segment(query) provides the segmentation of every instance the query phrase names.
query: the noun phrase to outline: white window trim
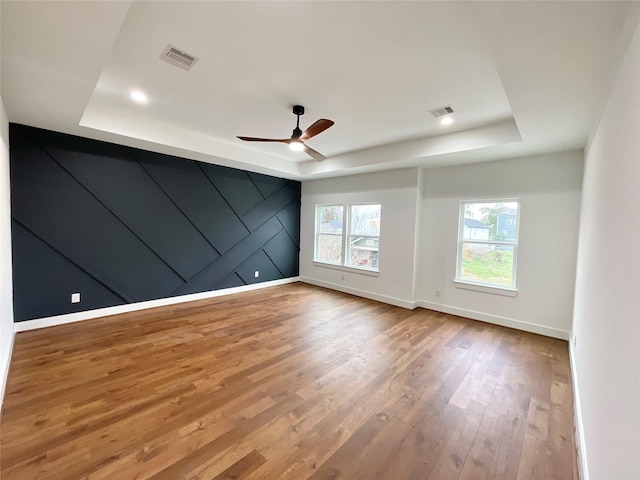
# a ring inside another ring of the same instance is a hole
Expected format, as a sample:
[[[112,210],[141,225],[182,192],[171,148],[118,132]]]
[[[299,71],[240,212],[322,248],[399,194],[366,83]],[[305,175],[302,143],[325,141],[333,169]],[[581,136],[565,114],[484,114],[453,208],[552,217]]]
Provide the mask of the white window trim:
[[[350,254],[350,238],[355,236],[359,237],[374,238],[380,239],[381,235],[368,235],[362,234],[354,235],[350,233],[351,223],[351,207],[363,205],[380,205],[380,218],[382,218],[382,206],[381,202],[356,202],[352,203],[336,203],[316,204],[315,213],[314,257],[313,260],[313,265],[322,267],[374,276],[379,276],[380,268],[380,249],[378,246],[378,269],[347,265],[347,259]],[[319,221],[318,212],[321,207],[326,207],[329,206],[339,206],[343,207],[343,225],[342,234],[328,234],[319,232]],[[319,260],[317,258],[318,239],[320,234],[325,235],[333,235],[342,237],[341,263],[335,263]]]
[[[454,287],[468,290],[513,297],[517,296],[519,291],[517,288],[517,265],[519,238],[521,203],[521,199],[517,198],[513,199],[494,199],[464,200],[460,202],[458,235],[457,242],[457,252],[455,276],[453,281]],[[482,203],[507,203],[515,201],[518,205],[516,219],[516,239],[515,243],[491,240],[464,240],[464,218],[465,207],[467,204]],[[464,243],[469,243],[493,245],[503,245],[513,247],[512,285],[501,285],[463,279],[460,278],[462,247]]]
[[[314,266],[336,270],[365,275],[370,276],[378,277],[380,274],[379,270],[367,269],[368,268],[346,266],[342,265],[314,260],[313,262]]]
[[[456,288],[468,290],[505,296],[514,297],[518,295],[519,291],[517,288],[501,287],[495,285],[478,283],[471,283],[466,281],[458,280],[454,279],[453,283]]]

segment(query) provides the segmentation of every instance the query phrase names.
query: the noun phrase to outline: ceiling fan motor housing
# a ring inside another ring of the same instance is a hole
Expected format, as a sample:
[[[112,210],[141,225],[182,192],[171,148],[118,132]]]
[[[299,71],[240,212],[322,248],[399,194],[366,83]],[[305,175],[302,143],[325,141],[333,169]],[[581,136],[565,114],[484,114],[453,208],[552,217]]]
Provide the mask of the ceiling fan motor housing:
[[[293,130],[291,139],[297,139],[301,136],[303,132],[302,131],[299,127],[299,119],[300,115],[303,115],[305,111],[304,107],[300,105],[294,105],[293,108],[293,114],[297,116],[297,125],[295,129]]]

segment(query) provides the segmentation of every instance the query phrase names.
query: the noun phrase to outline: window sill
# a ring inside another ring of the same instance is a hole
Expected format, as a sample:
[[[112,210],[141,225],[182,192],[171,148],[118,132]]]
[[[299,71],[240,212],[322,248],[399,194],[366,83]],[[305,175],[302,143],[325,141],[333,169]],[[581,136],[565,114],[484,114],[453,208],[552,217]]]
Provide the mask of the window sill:
[[[519,292],[517,289],[506,287],[501,287],[485,285],[478,284],[454,280],[454,286],[457,288],[498,295],[504,296],[515,297],[517,296]]]
[[[319,262],[314,260],[313,265],[317,267],[325,268],[342,271],[364,275],[368,276],[372,276],[379,277],[379,271],[377,270],[368,269],[353,267],[349,267],[341,265]]]

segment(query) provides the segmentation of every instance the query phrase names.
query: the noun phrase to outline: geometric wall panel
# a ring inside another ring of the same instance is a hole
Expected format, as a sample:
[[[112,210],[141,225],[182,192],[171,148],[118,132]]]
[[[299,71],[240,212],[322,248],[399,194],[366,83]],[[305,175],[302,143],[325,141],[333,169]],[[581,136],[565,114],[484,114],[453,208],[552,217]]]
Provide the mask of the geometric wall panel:
[[[255,253],[235,271],[242,280],[246,284],[250,284],[282,278],[282,276],[274,264],[262,249]],[[259,278],[255,278],[255,271],[259,271]]]
[[[173,200],[184,216],[192,222],[194,226],[220,254],[224,253],[250,233],[225,199],[212,184],[208,177],[204,174],[197,162],[138,150],[134,152],[134,156],[169,198]]]
[[[20,321],[109,306],[231,287],[298,275],[300,183],[293,181],[48,131],[10,123],[10,143],[13,231],[14,307],[16,321]],[[70,304],[70,293],[81,292],[82,303]],[[256,270],[260,271],[260,278],[253,277]]]
[[[201,269],[203,260],[209,263],[220,256],[217,252],[142,167],[136,160],[127,155],[128,158],[73,152],[52,148],[46,148],[47,152],[61,164],[77,182],[83,186],[107,209],[141,239],[143,243],[184,279],[190,278]],[[163,222],[156,221],[157,217],[148,213],[154,211],[162,212]],[[176,249],[175,245],[183,245],[184,249]]]
[[[225,199],[236,214],[240,217],[259,205],[265,198],[252,180],[248,173],[240,170],[232,169],[220,166],[202,163],[200,166],[213,185]]]
[[[14,268],[13,273],[14,291],[21,293],[15,296],[15,311],[29,312],[28,319],[50,316],[52,311],[61,311],[67,309],[74,311],[79,311],[123,304],[126,302],[107,287],[92,277],[82,269],[44,243],[21,225],[12,221],[12,235],[14,239],[13,257],[15,265],[21,265],[19,269]],[[69,287],[73,285],[82,286],[81,303],[70,304],[71,294],[77,292]]]
[[[277,214],[278,219],[291,239],[297,247],[299,247],[300,229],[300,202],[297,199],[288,205]]]
[[[269,197],[286,185],[287,180],[283,179],[274,179],[274,177],[268,177],[266,178],[262,175],[250,172],[248,174],[251,179],[265,199]]]
[[[246,283],[239,277],[237,273],[234,272],[226,277],[216,285],[214,289],[221,289],[237,287],[246,285]]]
[[[282,230],[266,244],[263,250],[273,264],[284,277],[296,276],[299,269],[298,254],[299,248],[291,239],[285,230]]]

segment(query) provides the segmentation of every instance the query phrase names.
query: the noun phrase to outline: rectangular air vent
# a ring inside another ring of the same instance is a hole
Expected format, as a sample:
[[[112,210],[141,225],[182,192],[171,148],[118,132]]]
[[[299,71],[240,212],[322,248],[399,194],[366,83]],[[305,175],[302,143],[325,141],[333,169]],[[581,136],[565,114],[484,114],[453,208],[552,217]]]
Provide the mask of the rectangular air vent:
[[[168,63],[187,71],[197,62],[198,58],[182,50],[176,48],[170,45],[167,45],[160,56],[160,59]]]
[[[429,110],[429,113],[435,118],[436,118],[454,113],[454,111],[450,104],[447,106],[440,107],[433,109]]]

